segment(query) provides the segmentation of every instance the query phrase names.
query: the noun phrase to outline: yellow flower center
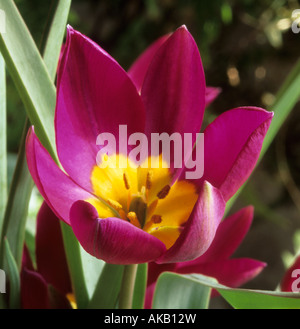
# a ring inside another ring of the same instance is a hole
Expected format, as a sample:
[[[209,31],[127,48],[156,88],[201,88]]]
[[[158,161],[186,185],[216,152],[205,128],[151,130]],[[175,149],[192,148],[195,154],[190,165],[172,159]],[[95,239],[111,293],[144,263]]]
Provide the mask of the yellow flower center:
[[[142,165],[137,167],[131,160],[121,155],[116,155],[110,156],[104,155],[102,160],[107,166],[94,166],[91,176],[91,180],[95,198],[91,198],[85,201],[90,202],[98,211],[99,218],[118,217],[129,222],[133,225],[156,237],[164,243],[168,249],[175,243],[189,217],[198,197],[196,190],[195,185],[188,181],[177,181],[171,186],[171,177],[169,169],[161,158],[154,158],[149,157]],[[158,168],[151,168],[151,163],[159,163]],[[120,162],[124,165],[119,166]]]

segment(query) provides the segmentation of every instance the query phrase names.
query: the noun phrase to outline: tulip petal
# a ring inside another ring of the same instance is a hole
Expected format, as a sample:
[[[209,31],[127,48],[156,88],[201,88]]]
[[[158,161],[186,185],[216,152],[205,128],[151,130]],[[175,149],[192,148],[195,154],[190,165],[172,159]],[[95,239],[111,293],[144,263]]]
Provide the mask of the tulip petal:
[[[186,133],[199,133],[203,117],[205,104],[205,80],[204,73],[200,56],[197,46],[193,38],[184,25],[173,33],[163,44],[158,50],[153,58],[146,74],[142,88],[141,94],[146,110],[146,133],[148,137],[152,133],[166,133],[170,135],[176,132],[181,134]]]
[[[164,263],[188,261],[196,258],[203,254],[208,249],[214,238],[216,231],[224,213],[225,207],[225,203],[221,194],[217,189],[207,182],[204,183],[200,192],[198,200],[181,234],[172,247],[156,261],[158,264]]]
[[[254,168],[259,156],[264,138],[270,125],[274,113],[266,111],[260,108],[252,107],[241,107],[223,113],[214,120],[204,131],[204,176],[195,182],[200,186],[205,179],[222,192],[225,201],[231,198],[239,188],[247,179]]]
[[[142,85],[149,66],[154,56],[162,44],[169,38],[170,34],[168,34],[161,37],[151,44],[137,59],[132,65],[128,71],[128,74],[132,80],[136,87],[139,92],[141,91]]]
[[[201,256],[195,260],[190,262],[185,263],[186,266],[194,265],[206,262],[210,262],[215,261],[221,259],[225,259],[230,257],[238,247],[243,240],[249,229],[252,222],[254,209],[251,205],[247,207],[242,209],[231,216],[222,221],[219,226],[217,230],[216,235],[212,243],[206,252]]]
[[[47,151],[42,145],[36,136],[33,127],[28,132],[26,143],[26,154],[29,171],[39,191],[49,206],[57,216],[68,224],[70,223],[69,218],[69,211],[72,204],[77,200],[93,198],[91,194],[81,188],[69,177],[62,171],[57,166]]]
[[[23,309],[50,309],[50,303],[48,290],[48,286],[44,278],[38,273],[34,271],[30,270],[26,268],[22,268],[20,277],[21,281],[21,305]]]
[[[78,201],[72,205],[70,213],[71,225],[75,235],[82,246],[86,251],[97,258],[101,259],[108,263],[117,264],[137,264],[152,261],[162,255],[166,249],[163,243],[153,236],[138,228],[126,221],[119,218],[110,218],[100,219],[96,210],[92,205],[84,201]]]
[[[221,91],[221,88],[213,87],[208,87],[207,85],[205,95],[205,99],[206,107],[208,106],[217,98]]]
[[[253,259],[247,258],[237,258],[235,259],[227,259],[190,266],[180,266],[180,268],[176,268],[176,273],[183,274],[197,273],[213,277],[217,279],[219,283],[223,284],[230,287],[238,287],[258,275],[263,269],[267,264]]]
[[[63,294],[65,295],[72,291],[68,267],[65,254],[59,220],[44,201],[37,215],[36,247],[36,254],[37,270],[49,284],[53,286]]]
[[[133,83],[127,74],[112,57],[107,54],[102,48],[85,36],[68,26],[67,40],[58,75],[58,89],[55,122],[57,149],[60,161],[65,170],[77,183],[88,191],[92,191],[90,176],[92,169],[96,164],[96,158],[100,148],[97,144],[97,136],[101,133],[111,133],[119,142],[119,125],[126,125],[128,134],[144,131],[145,116],[144,109],[141,99]],[[117,143],[117,151],[119,150]]]

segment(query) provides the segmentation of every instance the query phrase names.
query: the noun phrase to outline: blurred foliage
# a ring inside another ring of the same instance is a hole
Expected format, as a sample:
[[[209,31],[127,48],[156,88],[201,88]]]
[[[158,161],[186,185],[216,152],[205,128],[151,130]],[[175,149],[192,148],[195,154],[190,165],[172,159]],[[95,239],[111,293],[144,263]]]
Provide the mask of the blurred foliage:
[[[206,69],[208,84],[220,86],[226,94],[226,99],[222,98],[214,107],[222,110],[245,103],[266,106],[272,102],[274,93],[288,70],[277,77],[278,69],[277,63],[268,63],[270,56],[280,56],[293,63],[300,36],[293,35],[290,30],[292,10],[300,7],[297,0],[264,0],[260,1],[250,0],[220,0],[208,1],[186,0],[73,0],[69,21],[72,26],[93,39],[118,60],[123,67],[127,69],[134,60],[150,43],[163,34],[173,31],[182,24],[186,24],[199,46],[203,62]],[[56,1],[46,0],[15,0],[16,4],[25,20],[38,46],[39,46],[44,32],[47,26],[49,14],[54,8]],[[17,151],[25,116],[22,104],[10,80],[8,86],[8,149],[11,153]],[[269,83],[269,90],[265,88],[264,77],[271,74],[273,78]],[[265,63],[272,65],[269,69],[264,66]]]

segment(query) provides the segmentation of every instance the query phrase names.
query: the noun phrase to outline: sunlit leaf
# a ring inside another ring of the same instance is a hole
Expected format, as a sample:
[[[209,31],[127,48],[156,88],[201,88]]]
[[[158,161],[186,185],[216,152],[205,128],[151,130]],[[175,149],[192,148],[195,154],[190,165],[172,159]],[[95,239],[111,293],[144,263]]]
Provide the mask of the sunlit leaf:
[[[157,282],[155,291],[153,299],[153,303],[152,307],[155,309],[207,309],[209,303],[211,288],[207,285],[203,285],[198,282],[191,277],[187,276],[177,275],[179,274],[164,272],[166,273],[161,274]]]
[[[5,239],[4,244],[5,254],[5,258],[8,265],[8,276],[10,285],[9,288],[9,308],[14,309],[16,309],[20,307],[20,280],[18,268],[14,258],[11,251],[9,243],[7,239]]]
[[[112,309],[116,307],[118,297],[120,289],[123,273],[124,266],[111,264],[106,263],[102,271],[101,275],[99,279],[92,298],[88,306],[89,309]]]

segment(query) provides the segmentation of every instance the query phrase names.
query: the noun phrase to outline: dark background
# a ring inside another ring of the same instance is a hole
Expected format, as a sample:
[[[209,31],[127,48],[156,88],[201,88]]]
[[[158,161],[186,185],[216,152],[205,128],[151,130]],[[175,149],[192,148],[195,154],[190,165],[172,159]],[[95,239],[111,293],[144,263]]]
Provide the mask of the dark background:
[[[279,88],[299,58],[300,34],[294,34],[290,28],[292,11],[300,7],[299,1],[269,0],[258,1],[252,0],[229,1],[219,0],[203,1],[189,0],[130,0],[126,1],[116,0],[73,0],[68,22],[76,29],[90,37],[104,48],[126,69],[148,45],[163,34],[173,31],[182,24],[186,25],[198,44],[206,74],[207,85],[221,87],[222,93],[209,109],[211,117],[231,108],[246,105],[252,105],[270,109]],[[240,196],[232,211],[249,204],[255,205],[255,216],[250,232],[234,256],[255,258],[268,263],[267,268],[255,279],[244,286],[246,287],[269,290],[275,290],[285,270],[284,261],[288,253],[295,254],[297,248],[293,243],[296,230],[300,228],[300,192],[298,188],[300,183],[300,106],[298,102],[261,162],[253,174],[252,178]],[[40,45],[51,8],[52,1],[28,0],[15,0],[18,7],[36,42]],[[12,167],[14,156],[17,152],[25,117],[25,112],[14,86],[9,78],[8,89],[8,147]],[[227,307],[221,300],[214,299],[211,307]]]

